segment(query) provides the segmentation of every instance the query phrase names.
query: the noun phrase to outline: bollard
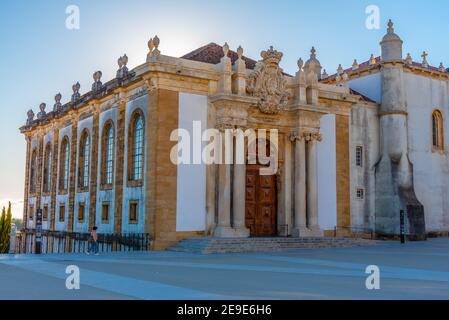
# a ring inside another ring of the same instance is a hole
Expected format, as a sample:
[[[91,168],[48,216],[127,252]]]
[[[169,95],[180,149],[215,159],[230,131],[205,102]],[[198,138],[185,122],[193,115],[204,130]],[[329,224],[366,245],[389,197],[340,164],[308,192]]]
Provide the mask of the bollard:
[[[404,210],[400,210],[400,236],[401,244],[405,244],[405,214]]]

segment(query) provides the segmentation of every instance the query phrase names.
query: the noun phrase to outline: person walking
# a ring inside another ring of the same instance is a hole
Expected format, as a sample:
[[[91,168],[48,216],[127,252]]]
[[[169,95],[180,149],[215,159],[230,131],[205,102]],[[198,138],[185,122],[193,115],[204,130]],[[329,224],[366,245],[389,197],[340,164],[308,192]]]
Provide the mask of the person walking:
[[[95,255],[99,255],[98,250],[98,238],[97,229],[99,229],[95,226],[94,226],[90,234],[90,238],[89,241],[90,243],[89,248],[87,252],[88,256],[91,252],[94,253]]]

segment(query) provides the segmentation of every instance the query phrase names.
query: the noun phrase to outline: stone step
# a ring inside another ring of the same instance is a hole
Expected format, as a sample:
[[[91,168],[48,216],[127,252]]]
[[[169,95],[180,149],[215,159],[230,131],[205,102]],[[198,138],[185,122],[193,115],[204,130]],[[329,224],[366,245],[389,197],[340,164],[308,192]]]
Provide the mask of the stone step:
[[[357,238],[326,238],[321,238],[234,238],[230,239],[224,238],[192,238],[181,241],[176,245],[168,249],[170,251],[207,254],[218,253],[234,253],[257,252],[274,252],[286,250],[303,249],[338,248],[343,248],[359,246],[367,246],[374,245],[378,242],[369,240]]]

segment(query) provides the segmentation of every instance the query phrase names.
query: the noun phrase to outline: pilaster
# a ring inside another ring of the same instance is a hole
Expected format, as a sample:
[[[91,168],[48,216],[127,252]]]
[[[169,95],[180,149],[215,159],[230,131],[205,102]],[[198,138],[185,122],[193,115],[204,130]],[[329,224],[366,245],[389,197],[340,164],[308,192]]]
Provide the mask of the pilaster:
[[[117,124],[117,153],[116,160],[115,191],[114,232],[116,234],[120,234],[122,227],[123,194],[124,180],[124,161],[125,157],[124,153],[125,147],[125,141],[126,135],[125,131],[126,125],[126,95],[123,91],[117,94],[118,113]]]

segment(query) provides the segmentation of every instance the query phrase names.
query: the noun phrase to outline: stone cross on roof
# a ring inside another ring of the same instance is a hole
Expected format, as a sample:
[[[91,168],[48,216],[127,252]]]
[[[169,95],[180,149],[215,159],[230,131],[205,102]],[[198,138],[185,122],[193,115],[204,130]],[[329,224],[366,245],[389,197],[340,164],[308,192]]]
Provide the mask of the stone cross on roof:
[[[423,67],[427,68],[429,66],[427,61],[428,53],[425,51],[422,52],[424,53],[420,56],[423,58],[422,65]]]

